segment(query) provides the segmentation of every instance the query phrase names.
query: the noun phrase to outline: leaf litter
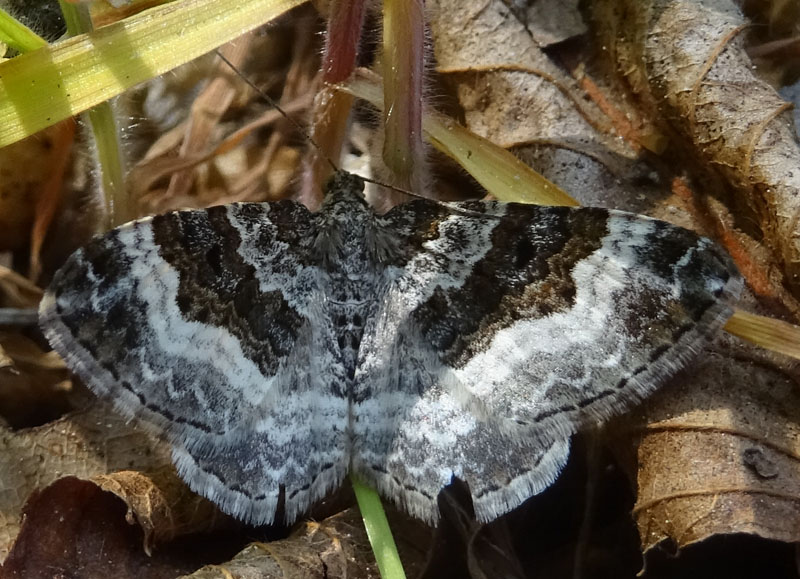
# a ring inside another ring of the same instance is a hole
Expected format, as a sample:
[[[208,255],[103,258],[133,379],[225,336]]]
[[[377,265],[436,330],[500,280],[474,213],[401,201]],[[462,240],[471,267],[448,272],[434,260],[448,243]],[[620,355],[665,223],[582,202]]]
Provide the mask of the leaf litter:
[[[797,143],[786,104],[749,63],[746,20],[735,5],[725,1],[665,2],[592,2],[580,16],[585,29],[524,21],[526,11],[511,12],[504,1],[446,3],[442,0],[428,5],[442,104],[458,112],[471,129],[511,149],[581,201],[645,213],[697,229],[726,243],[755,290],[750,309],[797,322],[795,183],[787,168],[797,164]],[[793,364],[722,336],[691,370],[605,434],[618,460],[600,451],[600,464],[579,451],[595,444],[578,441],[576,454],[558,484],[505,518],[485,527],[470,525],[469,506],[447,498],[449,517],[437,531],[426,560],[427,533],[399,515],[396,530],[410,566],[424,577],[496,577],[499,552],[506,576],[565,576],[577,565],[584,573],[631,576],[667,543],[681,549],[701,548],[715,537],[746,533],[787,545],[798,541],[797,376]],[[1,336],[3,391],[12,392],[13,372],[26,380],[0,406],[6,419],[60,392],[75,410],[54,421],[28,428],[33,416],[4,430],[0,466],[0,551],[11,554],[3,570],[43,571],[45,562],[94,573],[122,573],[122,561],[150,576],[176,576],[203,563],[158,559],[182,538],[225,529],[240,542],[229,549],[230,557],[245,544],[249,532],[188,492],[171,470],[167,446],[119,420],[70,382],[63,368],[26,332],[11,330]],[[273,199],[289,195],[301,155],[287,126],[212,59],[205,60],[201,75],[176,73],[172,89],[160,78],[150,85],[176,102],[149,139],[139,134],[130,147],[141,152],[132,186],[144,212],[245,200]],[[334,506],[335,518],[304,524],[282,541],[252,544],[226,563],[198,571],[194,576],[261,577],[275,564],[290,576],[355,576],[374,576],[365,542],[352,510]],[[239,42],[244,70],[282,95],[285,105],[300,113],[310,105],[318,62],[308,35],[315,25],[311,12],[299,12],[287,25]],[[98,212],[85,193],[62,201],[42,249],[43,284],[67,246],[80,245]],[[0,296],[14,307],[34,307],[41,291],[13,269],[0,270]],[[52,540],[62,551],[33,548],[57,512],[64,516]],[[103,537],[105,551],[77,548],[91,534]],[[134,112],[147,98],[147,87],[128,104]],[[87,554],[102,552],[108,559],[92,567]],[[369,114],[360,113],[354,123],[370,127]],[[247,68],[268,53],[264,68]],[[281,91],[281,77],[289,71],[292,81]],[[43,383],[44,394],[25,397]],[[628,490],[624,472],[637,490]],[[197,101],[195,116],[185,113]]]

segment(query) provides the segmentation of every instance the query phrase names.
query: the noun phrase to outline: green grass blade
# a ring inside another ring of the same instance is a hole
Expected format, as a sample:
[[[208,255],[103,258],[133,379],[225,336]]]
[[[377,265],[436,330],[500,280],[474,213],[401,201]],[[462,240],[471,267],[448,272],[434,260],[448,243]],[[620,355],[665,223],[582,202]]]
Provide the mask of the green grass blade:
[[[168,71],[221,45],[301,4],[305,0],[185,0],[155,7],[90,33],[77,36],[0,63],[0,146],[7,145],[119,94],[128,88]]]
[[[47,45],[46,41],[2,9],[0,9],[0,41],[21,53],[32,51]]]
[[[76,5],[63,0],[59,0],[59,4],[66,24],[67,32],[68,36],[77,36],[81,34],[91,32],[93,28],[91,16],[88,8],[83,5]]]
[[[110,221],[107,225],[118,225],[135,217],[125,185],[125,161],[120,141],[117,121],[110,103],[106,101],[92,107],[84,114],[93,135],[98,164],[100,169],[102,188]],[[58,0],[67,26],[67,32],[71,37],[93,31],[92,20],[87,7]]]
[[[367,534],[373,550],[382,579],[405,579],[405,575],[388,522],[379,497],[376,491],[370,487],[364,485],[351,476],[351,481],[364,522]]]

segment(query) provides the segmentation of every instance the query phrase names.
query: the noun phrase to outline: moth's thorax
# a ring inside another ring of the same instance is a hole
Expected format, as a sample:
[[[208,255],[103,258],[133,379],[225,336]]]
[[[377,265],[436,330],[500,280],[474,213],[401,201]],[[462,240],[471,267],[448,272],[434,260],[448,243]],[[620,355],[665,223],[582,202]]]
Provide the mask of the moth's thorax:
[[[376,225],[376,216],[366,202],[357,192],[341,191],[332,195],[323,205],[318,215],[318,238],[316,244],[323,266],[337,282],[355,281],[374,278],[377,273],[372,242]]]
[[[374,236],[376,218],[374,213],[356,190],[340,190],[333,193],[319,211],[319,236],[317,244],[327,275],[325,292],[328,310],[331,315],[338,345],[347,376],[352,379],[354,375],[365,324],[375,306],[375,293],[380,267],[375,261],[371,241]]]

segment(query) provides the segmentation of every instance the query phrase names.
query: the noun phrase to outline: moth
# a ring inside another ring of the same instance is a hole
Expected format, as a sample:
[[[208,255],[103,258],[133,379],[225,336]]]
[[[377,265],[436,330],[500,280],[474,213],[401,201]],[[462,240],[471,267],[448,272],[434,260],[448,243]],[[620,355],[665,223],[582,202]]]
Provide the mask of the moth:
[[[629,409],[683,368],[728,319],[743,282],[729,256],[711,241],[685,229],[642,216],[595,208],[546,207],[489,201],[450,203],[415,200],[378,216],[362,198],[363,181],[353,175],[337,173],[322,208],[314,214],[294,201],[234,204],[141,219],[108,232],[74,254],[56,274],[41,303],[40,322],[53,348],[96,394],[172,443],[174,463],[188,485],[232,515],[254,524],[272,523],[280,506],[288,524],[352,473],[414,516],[434,525],[439,518],[436,495],[456,477],[468,483],[478,520],[490,521],[551,484],[566,461],[571,434]]]

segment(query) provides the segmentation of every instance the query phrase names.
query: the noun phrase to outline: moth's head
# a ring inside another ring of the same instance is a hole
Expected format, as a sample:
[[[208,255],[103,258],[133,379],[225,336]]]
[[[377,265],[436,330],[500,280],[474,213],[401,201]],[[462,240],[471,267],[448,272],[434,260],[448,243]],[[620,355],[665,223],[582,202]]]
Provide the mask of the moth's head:
[[[341,192],[353,193],[363,198],[364,184],[364,180],[360,177],[354,174],[341,170],[337,170],[325,185],[325,189],[327,196],[333,196]]]

